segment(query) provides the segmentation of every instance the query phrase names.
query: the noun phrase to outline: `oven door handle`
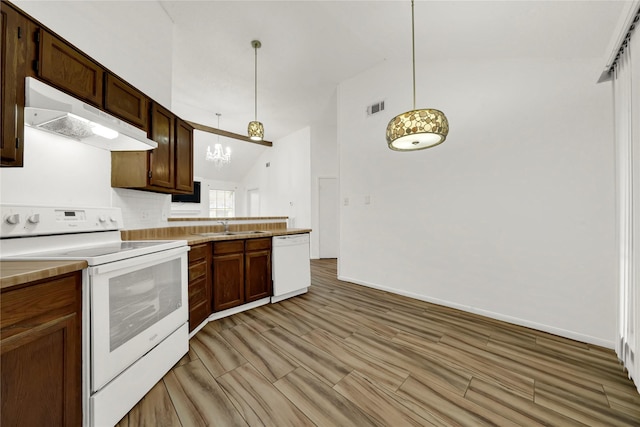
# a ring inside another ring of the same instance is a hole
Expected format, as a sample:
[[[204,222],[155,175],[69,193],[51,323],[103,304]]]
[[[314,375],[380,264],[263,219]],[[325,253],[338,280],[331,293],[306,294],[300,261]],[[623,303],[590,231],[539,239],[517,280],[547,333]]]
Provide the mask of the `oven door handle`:
[[[164,260],[175,258],[189,251],[189,246],[184,246],[180,247],[161,251],[126,259],[105,264],[93,267],[89,267],[89,275],[93,276],[101,274],[105,274],[114,271],[134,267],[142,269],[159,263]]]

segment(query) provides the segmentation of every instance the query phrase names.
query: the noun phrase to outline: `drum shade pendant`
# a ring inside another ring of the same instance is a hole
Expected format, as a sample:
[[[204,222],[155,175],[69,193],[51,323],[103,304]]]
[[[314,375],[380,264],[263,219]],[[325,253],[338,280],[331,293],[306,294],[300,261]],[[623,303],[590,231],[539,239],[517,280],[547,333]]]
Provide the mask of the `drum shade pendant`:
[[[254,40],[250,43],[254,49],[255,53],[255,100],[254,121],[251,121],[248,126],[248,135],[251,140],[257,141],[261,141],[264,136],[264,127],[262,123],[257,120],[257,51],[261,46],[261,42],[258,40]]]
[[[449,130],[448,121],[443,112],[435,109],[416,109],[415,56],[414,1],[412,0],[411,5],[412,29],[412,53],[413,75],[413,110],[401,114],[393,118],[387,126],[386,135],[387,142],[390,149],[398,151],[411,151],[424,149],[435,146],[445,141]]]

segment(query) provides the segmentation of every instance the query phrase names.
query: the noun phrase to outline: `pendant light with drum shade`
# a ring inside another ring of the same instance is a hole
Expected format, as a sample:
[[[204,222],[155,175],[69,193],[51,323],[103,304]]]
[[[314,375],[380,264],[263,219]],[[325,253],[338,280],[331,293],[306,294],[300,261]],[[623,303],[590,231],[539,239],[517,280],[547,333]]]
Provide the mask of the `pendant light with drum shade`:
[[[248,126],[248,135],[251,140],[257,141],[261,141],[264,136],[264,127],[262,123],[257,120],[257,51],[261,46],[261,42],[258,40],[254,40],[250,42],[255,52],[255,100],[254,121],[251,121]]]
[[[416,109],[415,57],[414,0],[411,4],[412,32],[412,53],[413,75],[413,110],[401,114],[395,117],[389,122],[386,132],[386,137],[389,148],[396,151],[414,151],[429,148],[440,144],[445,141],[449,130],[448,120],[442,111],[434,109]]]

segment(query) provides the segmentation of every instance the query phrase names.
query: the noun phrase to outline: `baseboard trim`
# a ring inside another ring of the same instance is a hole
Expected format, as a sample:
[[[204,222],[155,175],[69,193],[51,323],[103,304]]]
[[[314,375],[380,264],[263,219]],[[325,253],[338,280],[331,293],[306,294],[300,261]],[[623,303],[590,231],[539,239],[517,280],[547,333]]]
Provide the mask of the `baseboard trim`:
[[[255,301],[225,310],[218,312],[214,312],[191,332],[189,334],[190,339],[198,333],[208,322],[220,319],[226,317],[264,305],[271,303],[271,297],[267,297]]]
[[[355,279],[342,275],[338,275],[338,279],[344,281],[400,295],[427,302],[476,314],[513,324],[530,328],[549,333],[574,340],[611,349],[615,349],[615,342],[606,340],[599,338],[552,326],[494,312],[460,304],[449,301],[388,287]]]

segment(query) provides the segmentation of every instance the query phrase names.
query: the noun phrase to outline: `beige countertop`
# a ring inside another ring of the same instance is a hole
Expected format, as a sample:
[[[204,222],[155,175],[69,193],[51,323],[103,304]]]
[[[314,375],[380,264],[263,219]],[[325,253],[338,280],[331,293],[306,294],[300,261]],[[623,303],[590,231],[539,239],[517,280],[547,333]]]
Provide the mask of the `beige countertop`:
[[[215,221],[213,222],[222,221],[235,221],[258,220],[280,220],[287,221],[288,217],[275,216],[273,217],[227,217],[223,218],[211,217],[172,217],[168,218],[168,222],[187,221]]]
[[[232,235],[226,235],[221,233],[214,235],[210,235],[206,236],[198,233],[187,233],[166,235],[150,236],[145,236],[143,240],[186,240],[189,246],[215,241],[223,241],[245,239],[251,239],[278,236],[309,233],[313,230],[309,229],[288,228],[286,229],[264,230],[259,233],[250,233],[252,232],[243,233],[239,231]],[[138,241],[142,239],[134,239]]]
[[[84,269],[88,267],[87,261],[70,260],[72,261],[0,261],[0,289],[5,290],[11,287],[39,280],[46,279]]]
[[[0,261],[0,290],[5,290],[11,287],[39,280],[46,279],[87,268],[87,261],[70,260],[68,261]],[[222,234],[206,236],[196,233],[179,233],[173,234],[159,233],[146,235],[142,238],[128,239],[129,240],[186,240],[189,246],[215,241],[223,241],[243,239],[249,239],[308,233],[312,231],[311,229],[293,228],[282,229],[264,230],[259,233],[244,233],[240,231],[232,235],[226,235]]]

